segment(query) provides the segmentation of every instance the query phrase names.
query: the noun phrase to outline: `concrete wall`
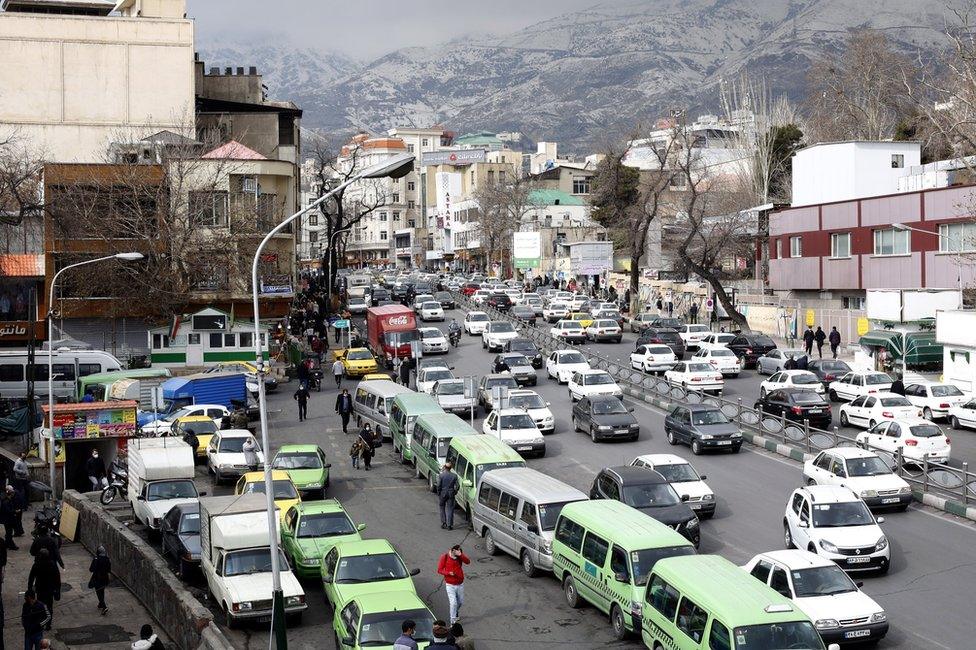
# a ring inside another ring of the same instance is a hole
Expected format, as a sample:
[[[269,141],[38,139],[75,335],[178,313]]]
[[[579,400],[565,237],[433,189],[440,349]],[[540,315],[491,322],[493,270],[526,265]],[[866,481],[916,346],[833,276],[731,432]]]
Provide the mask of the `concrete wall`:
[[[801,206],[896,193],[898,190],[898,179],[908,172],[909,168],[920,164],[920,145],[913,142],[839,142],[814,145],[798,151],[792,159],[792,206]],[[904,167],[892,169],[891,158],[894,153],[904,156]]]
[[[93,554],[99,545],[104,545],[112,562],[113,573],[140,601],[180,648],[187,650],[200,646],[210,648],[232,648],[230,643],[213,623],[213,615],[183,585],[156,550],[132,532],[120,521],[97,502],[73,490],[66,490],[63,495],[64,502],[77,509],[79,514],[77,539]]]

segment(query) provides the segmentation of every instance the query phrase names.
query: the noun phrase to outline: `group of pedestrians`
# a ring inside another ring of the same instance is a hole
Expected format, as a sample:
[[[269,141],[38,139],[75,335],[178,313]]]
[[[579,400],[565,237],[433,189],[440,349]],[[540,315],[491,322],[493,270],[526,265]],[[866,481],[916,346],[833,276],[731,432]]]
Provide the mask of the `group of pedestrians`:
[[[462,625],[455,622],[449,626],[442,620],[434,620],[432,630],[433,641],[425,647],[429,650],[475,650],[475,645],[473,640],[466,636]],[[418,642],[414,639],[416,632],[416,622],[411,619],[406,619],[401,626],[402,633],[396,640],[393,646],[393,650],[418,650]]]
[[[823,358],[822,348],[825,342],[829,342],[830,348],[834,359],[838,358],[838,349],[841,342],[841,338],[836,326],[832,327],[829,335],[818,325],[815,332],[809,325],[803,334],[803,339],[805,347],[805,351],[808,356],[812,356],[812,352],[814,344],[816,345],[819,358]]]

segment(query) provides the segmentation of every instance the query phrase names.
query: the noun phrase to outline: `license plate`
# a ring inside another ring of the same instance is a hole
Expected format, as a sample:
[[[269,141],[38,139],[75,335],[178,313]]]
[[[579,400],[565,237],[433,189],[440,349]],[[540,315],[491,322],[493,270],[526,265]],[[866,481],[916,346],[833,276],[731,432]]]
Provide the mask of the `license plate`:
[[[822,409],[810,409],[808,412],[808,413],[813,414],[818,414],[822,413]]]
[[[693,510],[701,509],[701,504],[697,503],[691,503],[690,506]]]
[[[619,434],[629,433],[629,429],[617,429],[615,432]]]
[[[883,498],[881,501],[882,504],[888,504],[897,503],[900,501],[897,497],[895,498]]]
[[[859,564],[870,563],[871,559],[870,557],[851,557],[847,559],[847,563],[852,564]]]
[[[728,440],[721,440],[716,442],[719,445],[731,445],[732,443],[732,441]]]
[[[860,638],[867,637],[871,635],[871,629],[864,629],[862,630],[855,630],[849,631],[845,633],[844,637],[848,639],[855,638]]]
[[[518,451],[531,451],[532,448],[529,446],[519,446],[515,448]]]

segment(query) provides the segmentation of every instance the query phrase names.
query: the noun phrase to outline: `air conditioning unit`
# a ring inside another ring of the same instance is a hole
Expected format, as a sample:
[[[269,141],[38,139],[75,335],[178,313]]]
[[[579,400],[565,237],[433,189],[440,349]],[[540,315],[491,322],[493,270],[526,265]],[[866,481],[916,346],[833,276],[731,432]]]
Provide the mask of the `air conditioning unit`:
[[[258,187],[257,183],[257,179],[252,177],[242,177],[241,180],[241,191],[245,193],[256,193]]]

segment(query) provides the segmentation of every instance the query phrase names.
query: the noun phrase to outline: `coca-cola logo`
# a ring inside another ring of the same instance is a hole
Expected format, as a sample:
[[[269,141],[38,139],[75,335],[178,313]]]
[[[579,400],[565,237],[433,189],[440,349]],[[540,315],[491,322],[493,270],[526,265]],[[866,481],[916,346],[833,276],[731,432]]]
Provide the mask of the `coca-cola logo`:
[[[408,324],[408,317],[405,315],[401,315],[403,316],[392,317],[388,319],[388,325],[395,326],[404,325]]]

